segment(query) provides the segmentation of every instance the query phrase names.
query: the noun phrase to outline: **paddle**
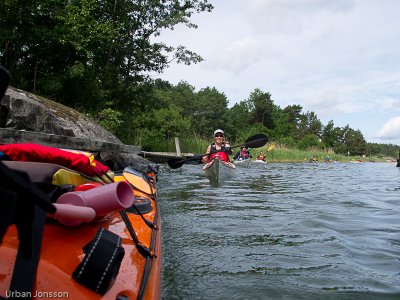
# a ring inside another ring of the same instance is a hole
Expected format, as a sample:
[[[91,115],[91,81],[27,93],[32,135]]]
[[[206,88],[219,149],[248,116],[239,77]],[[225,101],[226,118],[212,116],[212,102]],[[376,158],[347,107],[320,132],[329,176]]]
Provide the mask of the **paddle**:
[[[261,134],[257,134],[247,139],[243,144],[233,146],[230,148],[235,148],[245,146],[248,148],[258,148],[263,146],[267,143],[268,139],[267,135]],[[197,161],[201,159],[202,157],[208,155],[206,154],[202,154],[200,155],[196,155],[192,157],[188,158],[173,158],[167,161],[168,165],[173,169],[176,169],[182,166],[182,165],[192,161]]]

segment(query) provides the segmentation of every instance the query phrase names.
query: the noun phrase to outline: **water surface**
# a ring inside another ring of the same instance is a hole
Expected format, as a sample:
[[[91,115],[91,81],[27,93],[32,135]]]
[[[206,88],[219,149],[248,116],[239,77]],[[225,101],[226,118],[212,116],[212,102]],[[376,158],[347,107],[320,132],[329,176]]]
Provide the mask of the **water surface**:
[[[236,177],[219,187],[213,187],[203,174],[200,165],[186,165],[174,171],[163,165],[159,179],[159,190],[163,231],[163,289],[162,294],[164,299],[400,299],[400,170],[390,163],[300,163],[296,164],[255,164],[248,168],[238,168]]]

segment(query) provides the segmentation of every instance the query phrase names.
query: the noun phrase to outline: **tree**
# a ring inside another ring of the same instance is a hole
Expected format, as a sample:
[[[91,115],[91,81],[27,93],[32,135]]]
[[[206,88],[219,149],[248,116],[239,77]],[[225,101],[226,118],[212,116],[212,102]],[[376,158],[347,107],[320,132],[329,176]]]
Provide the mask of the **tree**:
[[[322,141],[326,147],[333,148],[339,140],[340,136],[340,128],[336,127],[335,129],[333,120],[330,120],[326,126],[323,126],[322,134],[321,139],[322,137]]]
[[[195,113],[196,109],[195,104],[197,101],[196,97],[195,88],[191,85],[184,81],[180,81],[176,86],[172,86],[168,89],[165,85],[163,88],[156,88],[156,94],[158,99],[169,107],[179,110],[183,116],[188,117],[192,117]]]
[[[294,131],[293,126],[294,125],[289,122],[289,114],[283,110],[276,106],[274,110],[273,116],[275,127],[273,131],[273,138],[276,140],[282,140],[286,137],[293,136],[290,134]]]
[[[316,148],[320,149],[322,145],[320,141],[316,135],[312,134],[306,134],[298,143],[298,147],[303,150]]]
[[[273,114],[275,106],[270,93],[263,93],[260,89],[256,88],[250,95],[249,99],[247,101],[251,117],[252,123],[259,123],[270,129],[274,129],[275,125],[273,121]]]
[[[347,150],[353,155],[361,155],[366,154],[367,144],[360,130],[355,130],[350,128],[347,132],[345,139],[345,143],[347,147]]]
[[[252,125],[251,124],[250,119],[250,114],[247,102],[245,101],[239,101],[241,102],[235,104],[229,109],[228,114],[228,119],[230,120],[231,124],[232,137],[236,140],[238,139],[238,135],[240,135],[243,131],[247,132],[247,128]]]
[[[300,121],[298,127],[298,134],[300,134],[299,138],[301,138],[307,135],[312,134],[318,137],[320,137],[321,136],[322,124],[315,113],[313,112],[307,111],[307,113],[301,115],[300,117]]]
[[[366,154],[367,144],[362,134],[359,130],[354,130],[347,125],[341,129],[341,133],[339,136],[339,142],[335,146],[335,152],[345,154],[349,153],[352,155],[361,155]]]
[[[60,100],[72,106],[79,101],[84,107],[96,108],[99,104],[99,100],[105,100],[113,109],[122,110],[129,106],[136,85],[147,80],[149,72],[162,72],[172,60],[185,64],[196,63],[202,60],[200,56],[181,45],[176,47],[169,46],[153,39],[167,29],[173,29],[178,23],[193,28],[197,26],[190,21],[192,14],[212,10],[213,6],[206,0],[168,0],[162,1],[142,0],[95,1],[91,0],[57,1],[51,0],[3,0],[0,10],[0,43],[1,63],[13,73],[13,84],[18,87]]]
[[[301,115],[302,110],[302,106],[298,105],[289,105],[283,109],[284,113],[286,113],[288,117],[288,122],[290,126],[291,129],[289,133],[292,137],[301,135],[298,133],[299,127],[300,122],[302,114]]]
[[[228,113],[228,101],[226,97],[223,93],[218,92],[215,87],[212,88],[208,87],[200,90],[197,94],[197,102],[194,106],[196,110],[193,115],[194,121],[193,126],[197,133],[204,137],[208,137],[211,135],[213,128],[223,128],[229,135],[231,126],[227,115]]]

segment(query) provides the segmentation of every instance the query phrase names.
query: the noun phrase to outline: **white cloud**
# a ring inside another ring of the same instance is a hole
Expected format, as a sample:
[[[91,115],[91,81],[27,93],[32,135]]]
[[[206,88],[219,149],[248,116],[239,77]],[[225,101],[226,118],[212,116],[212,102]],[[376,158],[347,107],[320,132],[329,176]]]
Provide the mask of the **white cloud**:
[[[227,47],[222,51],[220,59],[214,65],[222,69],[226,69],[235,73],[243,72],[246,68],[250,68],[253,64],[257,62],[262,54],[262,44],[256,39],[251,37],[247,37],[240,40],[236,41]]]
[[[326,120],[337,120],[355,129],[359,129],[365,136],[376,137],[385,121],[400,115],[400,72],[397,68],[400,64],[400,19],[398,15],[400,8],[400,0],[337,0],[333,1],[319,0],[249,0],[244,2],[239,0],[214,0],[214,12],[196,15],[193,21],[200,26],[197,30],[185,30],[181,28],[161,36],[167,44],[182,44],[203,56],[206,60],[200,64],[189,66],[171,66],[160,77],[173,83],[184,80],[199,89],[209,86],[213,86],[228,97],[231,105],[247,98],[256,87],[270,93],[276,104],[282,107],[292,104],[302,105],[304,111],[311,110]]]
[[[395,117],[387,121],[379,131],[377,137],[383,140],[400,140],[400,117]]]

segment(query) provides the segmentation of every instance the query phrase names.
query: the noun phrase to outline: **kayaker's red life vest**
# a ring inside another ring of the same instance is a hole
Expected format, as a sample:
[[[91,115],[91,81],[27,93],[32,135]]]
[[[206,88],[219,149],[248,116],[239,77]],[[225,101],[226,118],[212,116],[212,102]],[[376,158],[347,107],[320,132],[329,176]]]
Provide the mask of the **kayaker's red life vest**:
[[[244,159],[247,159],[248,158],[248,154],[246,150],[240,150],[240,157]]]
[[[222,143],[221,148],[220,150],[216,150],[216,146],[215,143],[212,143],[211,145],[210,156],[210,160],[212,160],[216,157],[223,161],[229,162],[229,157],[227,153],[223,151],[225,151],[225,143]]]

